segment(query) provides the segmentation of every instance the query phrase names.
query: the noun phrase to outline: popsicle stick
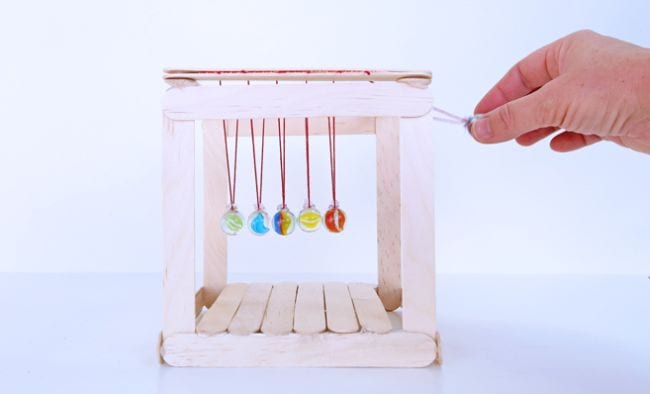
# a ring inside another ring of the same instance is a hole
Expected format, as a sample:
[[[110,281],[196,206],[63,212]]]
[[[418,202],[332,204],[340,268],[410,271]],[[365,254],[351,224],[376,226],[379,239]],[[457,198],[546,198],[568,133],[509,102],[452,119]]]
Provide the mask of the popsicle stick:
[[[204,224],[203,237],[204,259],[203,263],[204,269],[203,279],[204,297],[205,304],[211,305],[226,285],[227,279],[227,237],[218,225],[221,216],[228,202],[227,195],[227,171],[223,156],[224,148],[222,122],[203,122],[203,181],[204,199],[203,210]]]
[[[197,325],[197,333],[201,334],[212,335],[226,331],[242,300],[247,289],[248,285],[244,283],[233,283],[226,286],[222,291],[217,299],[201,318]]]
[[[175,121],[163,116],[163,131],[162,184],[163,194],[162,205],[163,243],[163,259],[164,263],[163,282],[164,305],[163,310],[163,338],[175,333],[190,333],[195,331],[195,268],[195,210],[194,205],[195,193],[195,144],[194,139],[195,121]]]
[[[234,317],[227,328],[230,333],[244,335],[258,332],[260,329],[269,297],[272,288],[272,284],[262,283],[253,283],[248,285],[247,290],[243,297],[239,307]]]
[[[400,307],[402,294],[401,283],[401,225],[400,166],[400,139],[399,118],[376,118],[376,146],[377,206],[377,222],[382,224],[377,230],[378,278],[377,292],[386,310],[391,311]]]
[[[279,81],[392,81],[417,80],[424,85],[428,85],[432,79],[430,71],[414,70],[407,71],[393,70],[335,70],[331,69],[311,70],[232,70],[197,68],[166,68],[164,78],[169,82],[175,79],[210,80],[229,80],[252,81],[260,80]]]
[[[312,117],[334,116],[339,117],[383,117],[417,117],[424,116],[432,110],[433,99],[427,90],[400,83],[384,83],[351,82],[344,83],[268,85],[248,86],[191,86],[180,89],[171,89],[165,92],[163,99],[163,111],[167,117],[180,120],[193,119],[230,119]]]
[[[343,283],[324,283],[324,291],[327,327],[329,331],[337,333],[351,333],[359,331],[359,326],[347,285]]]
[[[263,334],[278,335],[282,335],[291,333],[293,328],[295,303],[296,302],[297,284],[293,283],[278,283],[273,286],[262,325],[261,330]]]
[[[160,351],[165,362],[174,366],[223,367],[408,367],[422,367],[431,364],[436,356],[436,342],[428,335],[414,332],[394,331],[383,335],[371,333],[344,334],[326,333],[311,335],[292,334],[277,336],[259,334],[242,336],[228,335],[201,336],[194,334],[176,334],[164,340]]]
[[[371,135],[375,133],[376,127],[376,122],[374,117],[336,117],[336,129],[337,135]],[[304,118],[287,118],[282,121],[287,123],[284,130],[287,136],[304,136]],[[327,135],[328,131],[327,117],[311,117],[309,120],[310,136],[315,135]],[[222,155],[223,149],[222,119],[207,119],[203,121],[204,130],[215,131],[217,136],[216,138],[221,138],[220,145],[220,149],[215,152]],[[277,137],[278,132],[277,121],[276,117],[266,118],[266,124],[265,133],[266,137]],[[235,119],[227,119],[228,124],[227,129],[228,137],[234,137],[235,133]],[[253,119],[255,130],[260,130],[262,126],[262,119]],[[240,133],[239,138],[249,138],[250,134]],[[240,126],[242,121],[249,122],[248,118],[240,118]]]
[[[326,325],[324,305],[323,285],[320,283],[302,283],[298,287],[295,310],[294,325],[294,332],[302,334],[313,334],[322,332],[326,330]]]
[[[429,118],[400,119],[401,180],[401,199],[402,275],[403,290],[402,295],[402,322],[404,330],[425,333],[434,338],[437,331],[436,318],[435,255],[434,216],[433,206],[434,202],[434,159],[432,153],[435,147],[435,138],[430,132],[433,121]]]
[[[382,303],[372,285],[368,284],[349,284],[348,287],[352,300],[362,331],[367,331],[377,333],[386,333],[391,331],[392,327],[390,321]]]

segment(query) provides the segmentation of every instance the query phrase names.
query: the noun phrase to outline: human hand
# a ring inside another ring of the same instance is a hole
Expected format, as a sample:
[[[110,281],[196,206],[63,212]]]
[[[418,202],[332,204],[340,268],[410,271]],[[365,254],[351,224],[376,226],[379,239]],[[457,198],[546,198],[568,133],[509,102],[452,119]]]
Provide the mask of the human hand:
[[[650,50],[589,31],[579,31],[556,41],[534,52],[514,66],[483,98],[476,107],[475,114],[483,114],[472,124],[471,133],[479,142],[494,143],[514,139],[521,145],[529,146],[562,129],[551,141],[550,146],[555,151],[566,152],[581,148],[602,140],[608,140],[638,151],[650,153]]]

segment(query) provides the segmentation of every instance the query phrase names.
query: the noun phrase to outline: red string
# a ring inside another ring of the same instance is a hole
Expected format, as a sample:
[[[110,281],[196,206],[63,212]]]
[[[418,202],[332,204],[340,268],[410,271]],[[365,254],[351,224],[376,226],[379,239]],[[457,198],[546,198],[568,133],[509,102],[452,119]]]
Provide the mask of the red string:
[[[265,143],[264,145],[265,137],[265,119],[263,119],[262,126],[262,133],[261,148],[260,169],[260,179],[259,196],[259,200],[258,204],[261,208],[262,197],[263,185],[263,179],[264,157],[264,149]]]
[[[264,144],[265,128],[265,119],[263,119],[262,128],[261,151],[259,177],[259,184],[258,181],[258,173],[257,168],[256,153],[253,121],[251,118],[250,123],[250,129],[252,145],[252,149],[254,169],[256,192],[256,197],[257,209],[261,210],[262,195],[263,175]]]
[[[282,129],[281,127],[280,118],[277,119],[278,127],[279,155],[280,159],[281,184],[282,200],[282,209],[286,208],[286,202],[285,187],[286,183],[285,180],[286,146],[286,119],[283,118],[282,123]]]
[[[332,196],[332,203],[335,207],[337,205],[336,194],[336,134],[335,117],[328,117],[328,137],[329,143],[330,165],[331,174]]]
[[[231,209],[235,209],[236,176],[237,170],[238,141],[238,136],[239,123],[238,119],[236,122],[234,162],[233,165],[234,167],[232,179],[231,175],[229,153],[227,135],[227,124],[226,119],[222,120],[224,140],[225,152],[226,164],[228,175],[229,190],[230,206]]]
[[[309,137],[309,125],[308,118],[305,118],[305,132],[306,154],[306,166],[307,188],[307,206],[310,207],[312,206],[311,202],[310,183],[310,160]]]

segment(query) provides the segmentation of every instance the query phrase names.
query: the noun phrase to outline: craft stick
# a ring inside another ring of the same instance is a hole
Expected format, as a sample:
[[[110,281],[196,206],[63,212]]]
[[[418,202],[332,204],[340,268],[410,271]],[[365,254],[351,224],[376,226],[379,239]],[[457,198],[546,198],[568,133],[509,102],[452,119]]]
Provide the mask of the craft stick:
[[[205,313],[197,324],[197,332],[200,334],[212,335],[226,331],[241,302],[243,297],[246,292],[248,285],[244,283],[233,283],[226,286],[212,305]]]
[[[178,79],[199,80],[216,80],[225,81],[229,80],[250,81],[258,81],[262,80],[273,81],[374,81],[379,82],[408,80],[410,82],[416,80],[428,85],[431,80],[431,73],[427,71],[401,71],[379,70],[258,70],[228,70],[197,68],[169,68],[164,70],[166,80]]]
[[[375,117],[337,117],[337,135],[371,135],[375,133],[376,125]],[[328,130],[327,117],[313,117],[309,118],[310,128],[310,136],[322,135],[327,136]],[[304,136],[304,118],[286,118],[286,136]],[[223,139],[223,135],[219,134],[222,129],[222,119],[208,119],[203,121],[204,129],[216,133],[217,138]],[[265,137],[277,137],[278,132],[277,127],[277,118],[266,118]],[[235,131],[235,124],[234,120],[227,120],[228,126],[228,137],[234,137]],[[254,119],[254,125],[256,131],[262,128],[262,119]],[[251,137],[246,133],[240,133],[239,139]],[[239,121],[249,121],[243,118]]]
[[[261,326],[270,293],[272,288],[272,284],[262,283],[251,283],[248,287],[246,292],[234,317],[228,327],[228,332],[241,335],[250,334],[258,332]]]
[[[228,202],[226,189],[228,176],[223,155],[224,150],[223,141],[223,131],[221,122],[203,122],[203,189],[204,193],[203,216],[204,228],[203,233],[204,267],[203,276],[204,301],[207,305],[211,304],[226,285],[227,279],[227,236],[217,224]]]
[[[163,310],[163,338],[175,333],[195,332],[195,276],[193,268],[195,261],[195,216],[194,201],[195,179],[195,143],[194,139],[195,121],[175,121],[163,116],[163,126],[162,188],[164,192],[162,201],[163,245],[163,259],[164,263],[163,282],[164,305]]]
[[[343,283],[324,283],[324,291],[327,327],[329,331],[337,333],[351,333],[359,331],[359,326],[350,295],[347,285]]]
[[[425,333],[434,338],[437,331],[436,319],[435,253],[434,218],[434,172],[433,168],[434,158],[432,154],[436,139],[431,133],[432,121],[426,118],[400,119],[401,141],[401,210],[402,262],[402,322],[404,330]]]
[[[377,230],[378,280],[377,292],[386,310],[391,311],[401,307],[402,286],[401,275],[401,224],[400,165],[400,137],[399,118],[376,118],[376,151],[377,223],[381,223]]]
[[[427,115],[433,108],[433,99],[427,90],[400,83],[378,83],[350,82],[348,83],[329,83],[264,85],[194,86],[170,89],[165,92],[162,104],[164,113],[167,117],[180,120],[191,119],[214,119],[287,118],[324,117],[328,116],[345,117],[419,117]]]
[[[294,324],[294,332],[302,334],[313,334],[322,332],[326,330],[323,287],[322,283],[303,283],[298,286],[295,311]]]
[[[391,331],[392,326],[382,303],[372,285],[368,284],[349,284],[348,287],[359,322],[363,331],[378,333],[386,333]]]
[[[294,313],[297,290],[297,284],[293,283],[280,283],[273,286],[262,325],[261,329],[262,333],[272,335],[282,335],[291,333],[294,321]]]
[[[294,334],[277,336],[263,335],[250,335],[244,336],[228,335],[200,336],[193,334],[177,334],[163,341],[161,352],[166,363],[176,366],[223,367],[407,367],[421,367],[431,364],[436,357],[436,342],[428,335],[414,332],[395,331],[380,335],[369,333],[345,334],[325,333],[313,335],[302,335]]]

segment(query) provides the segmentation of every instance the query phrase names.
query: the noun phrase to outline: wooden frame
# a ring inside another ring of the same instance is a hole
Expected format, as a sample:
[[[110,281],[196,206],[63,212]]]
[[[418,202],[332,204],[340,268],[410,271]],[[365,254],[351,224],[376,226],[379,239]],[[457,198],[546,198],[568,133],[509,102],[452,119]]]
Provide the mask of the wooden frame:
[[[435,288],[432,162],[433,143],[430,117],[432,98],[426,88],[431,74],[420,72],[344,70],[247,71],[167,69],[165,79],[172,85],[163,98],[163,204],[164,312],[160,349],[161,359],[171,365],[184,366],[340,366],[399,367],[424,366],[440,360],[435,313]],[[312,283],[248,284],[227,282],[227,237],[215,226],[204,226],[204,279],[201,289],[194,295],[195,246],[195,121],[203,121],[204,223],[217,223],[226,201],[226,171],[223,158],[222,118],[232,123],[235,119],[287,118],[287,134],[302,133],[302,118],[310,117],[311,134],[327,133],[327,116],[336,116],[338,134],[375,134],[377,149],[377,213],[378,225],[378,284]],[[309,84],[247,85],[199,85],[198,80],[310,80]],[[322,81],[346,81],[337,84]]]

